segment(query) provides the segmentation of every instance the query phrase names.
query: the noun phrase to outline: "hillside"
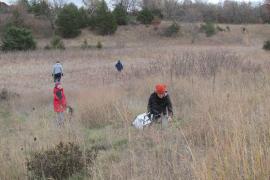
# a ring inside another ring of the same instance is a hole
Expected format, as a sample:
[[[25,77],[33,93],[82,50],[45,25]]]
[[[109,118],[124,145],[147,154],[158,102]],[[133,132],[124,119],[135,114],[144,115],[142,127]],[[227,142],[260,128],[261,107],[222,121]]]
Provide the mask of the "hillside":
[[[195,25],[198,29],[200,26],[199,22],[196,25],[187,23],[180,23],[181,29],[179,33],[176,37],[168,38],[161,35],[165,30],[171,23],[164,20],[157,31],[154,30],[153,26],[135,25],[123,26],[119,26],[117,31],[115,35],[111,36],[97,36],[92,32],[86,29],[82,31],[81,35],[75,39],[65,40],[66,47],[80,47],[85,39],[89,44],[96,45],[97,42],[100,41],[107,47],[117,48],[134,47],[141,47],[147,45],[155,46],[180,45],[191,45],[192,37],[191,30]],[[194,45],[222,45],[232,46],[236,45],[253,46],[260,47],[269,35],[270,31],[270,25],[266,24],[244,25],[233,25],[221,24],[217,26],[225,29],[228,25],[232,31],[228,32],[218,32],[215,36],[208,38],[202,33],[197,33]],[[42,49],[49,41],[49,39],[39,39],[39,45]],[[248,31],[243,34],[242,29],[244,26]]]

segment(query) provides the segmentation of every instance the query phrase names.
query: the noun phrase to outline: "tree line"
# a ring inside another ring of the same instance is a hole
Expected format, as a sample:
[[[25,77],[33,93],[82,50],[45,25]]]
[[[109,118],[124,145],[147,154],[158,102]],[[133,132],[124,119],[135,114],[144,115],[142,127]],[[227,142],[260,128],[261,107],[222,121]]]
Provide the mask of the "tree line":
[[[25,47],[21,47],[20,39],[24,41],[25,37],[32,38],[31,32],[27,30],[32,28],[25,27],[22,12],[32,15],[37,18],[44,18],[50,23],[50,27],[55,34],[64,38],[74,38],[80,34],[82,28],[88,28],[100,35],[110,35],[115,33],[118,26],[130,24],[139,24],[137,23],[158,25],[162,19],[185,22],[228,23],[232,24],[255,23],[270,23],[269,5],[268,0],[262,4],[258,3],[256,4],[227,0],[222,3],[214,4],[198,1],[185,0],[180,2],[177,0],[111,0],[110,3],[113,8],[109,8],[106,0],[82,0],[85,6],[79,8],[73,3],[66,4],[64,0],[54,0],[52,3],[45,0],[19,0],[12,12],[12,17],[7,21],[3,30],[2,41],[2,50],[10,50],[14,49],[14,44],[17,44],[15,49],[22,50],[35,48],[35,43],[32,39],[27,42],[32,44]],[[173,23],[167,34],[171,35],[178,31],[178,25]],[[0,14],[4,12],[0,9]]]

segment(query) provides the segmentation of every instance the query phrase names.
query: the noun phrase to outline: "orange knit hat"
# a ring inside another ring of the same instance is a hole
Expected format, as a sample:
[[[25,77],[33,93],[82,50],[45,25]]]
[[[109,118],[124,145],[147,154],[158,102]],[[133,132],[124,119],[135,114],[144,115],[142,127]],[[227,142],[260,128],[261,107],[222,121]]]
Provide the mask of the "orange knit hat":
[[[166,85],[164,84],[157,84],[155,87],[156,93],[159,94],[164,94],[166,91]]]

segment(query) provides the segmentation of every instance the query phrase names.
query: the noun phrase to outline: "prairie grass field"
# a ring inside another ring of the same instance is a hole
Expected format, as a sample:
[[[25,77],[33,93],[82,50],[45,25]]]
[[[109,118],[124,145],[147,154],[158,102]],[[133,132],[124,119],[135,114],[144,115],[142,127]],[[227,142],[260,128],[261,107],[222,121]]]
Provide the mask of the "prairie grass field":
[[[199,37],[193,45],[185,35],[174,38],[159,38],[148,28],[142,27],[138,29],[122,28],[112,37],[102,37],[83,34],[75,40],[65,40],[67,50],[42,50],[47,39],[40,39],[39,43],[40,49],[35,51],[4,53],[0,54],[0,89],[6,89],[8,93],[3,97],[3,90],[0,95],[0,179],[29,179],[26,163],[32,153],[49,149],[62,142],[74,142],[84,149],[95,147],[100,149],[92,167],[69,177],[70,180],[74,179],[131,179],[135,180],[144,179],[184,179],[270,179],[270,65],[269,52],[263,50],[262,45],[265,37],[270,30],[269,25],[247,25],[248,34],[241,34],[240,25],[232,25],[230,34],[220,33],[211,38]],[[167,84],[173,105],[174,117],[168,128],[162,129],[158,123],[139,131],[130,125],[137,115],[146,111],[148,99],[156,84],[161,82]],[[53,81],[51,75],[52,65],[59,59],[64,66],[64,76],[62,82],[66,95],[68,104],[75,109],[72,117],[66,117],[65,127],[57,128],[55,124],[56,115],[53,110]],[[95,44],[98,39],[105,46],[101,50],[77,48],[84,38]],[[113,66],[119,58],[124,64],[124,72],[118,73]],[[126,38],[121,34],[126,34]]]

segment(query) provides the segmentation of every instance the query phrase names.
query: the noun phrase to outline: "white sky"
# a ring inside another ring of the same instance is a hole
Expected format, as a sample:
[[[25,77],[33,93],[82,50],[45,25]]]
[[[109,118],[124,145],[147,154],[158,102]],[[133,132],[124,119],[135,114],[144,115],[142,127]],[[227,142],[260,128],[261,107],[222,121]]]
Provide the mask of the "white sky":
[[[69,3],[70,2],[72,2],[78,6],[82,6],[83,4],[81,0],[65,0]],[[251,2],[256,3],[264,1],[262,0],[237,0],[235,1],[244,2],[242,1],[247,2]],[[1,3],[1,1],[6,3],[8,4],[11,4],[17,1],[15,0],[0,0]],[[225,0],[202,0],[204,1],[213,3],[217,3],[221,1],[222,2]],[[109,3],[109,0],[105,0],[108,1]]]

